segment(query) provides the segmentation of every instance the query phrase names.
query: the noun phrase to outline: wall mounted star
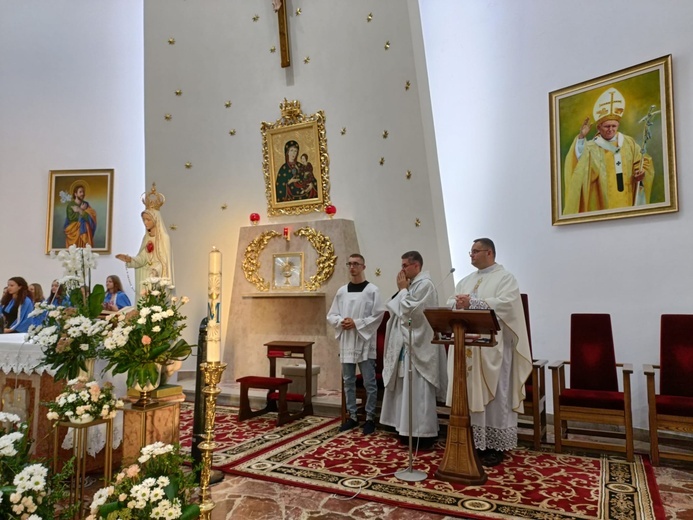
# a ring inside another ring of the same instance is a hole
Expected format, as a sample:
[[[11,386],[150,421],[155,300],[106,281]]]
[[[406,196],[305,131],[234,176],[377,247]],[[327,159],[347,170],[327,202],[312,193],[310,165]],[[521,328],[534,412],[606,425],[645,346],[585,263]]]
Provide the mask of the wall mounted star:
[[[272,46],[270,49],[270,53],[275,53],[276,51],[276,46]]]
[[[389,135],[389,134],[388,130],[384,130],[382,135],[383,139],[387,139]]]
[[[340,135],[345,135],[347,133],[347,129],[346,127],[342,127],[340,133],[342,134]]]
[[[310,61],[310,57],[308,56],[306,56],[303,61],[304,61],[304,64],[308,64]]]
[[[175,93],[176,96],[181,96],[182,94],[182,90],[176,90]]]
[[[380,268],[376,268],[375,273],[374,271],[375,275],[376,276],[380,276],[381,274],[381,270]]]
[[[367,16],[367,22],[371,22],[373,18],[373,14],[371,13],[370,12]]]
[[[187,169],[191,169],[192,167],[192,163],[190,162],[186,162],[185,164],[185,168]]]
[[[405,84],[405,90],[408,91],[410,89],[411,85],[410,81],[407,80]]]
[[[300,16],[302,11],[301,12],[301,8],[297,8],[295,14],[296,12],[296,16]]]
[[[236,135],[236,129],[232,129],[229,131],[229,135],[234,136]]]
[[[169,38],[168,40],[168,44],[170,45],[174,45],[175,43],[175,38]]]
[[[406,179],[411,179],[412,175],[412,172],[409,170],[407,170],[406,173]]]
[[[227,100],[224,105],[225,105],[226,108],[230,108],[232,106],[232,102],[229,100]]]
[[[179,228],[178,227],[176,224],[171,224],[170,226],[170,230],[175,231]]]
[[[255,14],[252,19],[253,22],[257,22],[259,19],[259,15]]]
[[[379,163],[381,166],[384,165],[385,161],[385,158],[383,157],[381,157],[379,161]]]
[[[415,225],[416,227],[420,227],[421,225],[421,220],[418,218],[416,218],[415,221]]]
[[[167,113],[164,117],[166,121],[170,121],[172,119],[172,115]]]
[[[384,46],[384,48],[385,50],[389,50],[390,46],[390,42],[388,41],[387,40]]]
[[[228,207],[229,206],[225,203],[224,202],[221,206],[221,210],[226,210]]]

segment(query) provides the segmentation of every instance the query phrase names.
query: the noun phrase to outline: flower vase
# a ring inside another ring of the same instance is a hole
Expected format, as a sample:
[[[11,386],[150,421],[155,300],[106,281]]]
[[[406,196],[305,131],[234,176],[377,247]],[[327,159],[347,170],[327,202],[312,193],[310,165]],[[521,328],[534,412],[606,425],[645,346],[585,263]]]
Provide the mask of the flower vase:
[[[88,414],[85,414],[81,416],[73,416],[69,418],[69,422],[73,423],[74,424],[83,424],[88,423],[94,421],[94,417]]]
[[[139,400],[132,404],[134,407],[143,408],[156,403],[157,401],[151,397],[150,393],[154,390],[159,387],[161,379],[162,369],[162,365],[156,364],[157,368],[158,376],[154,384],[150,382],[143,386],[140,385],[138,381],[135,381],[132,388],[140,393]]]
[[[89,358],[85,360],[85,365],[87,369],[86,371],[79,369],[78,378],[86,378],[87,382],[93,380],[94,374],[95,358]]]

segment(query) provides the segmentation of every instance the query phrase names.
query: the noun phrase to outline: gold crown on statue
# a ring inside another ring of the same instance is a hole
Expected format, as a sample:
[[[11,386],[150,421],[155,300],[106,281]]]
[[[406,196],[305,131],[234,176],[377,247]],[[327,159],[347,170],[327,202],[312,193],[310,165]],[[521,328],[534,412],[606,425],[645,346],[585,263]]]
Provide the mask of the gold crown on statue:
[[[147,193],[143,193],[141,199],[143,204],[145,205],[146,209],[154,209],[158,210],[164,205],[165,201],[165,196],[159,192],[157,192],[155,183],[153,183],[151,190]]]
[[[301,114],[301,105],[298,100],[288,101],[285,97],[284,100],[280,105],[280,109],[283,117],[288,118],[295,118]]]
[[[613,120],[620,121],[625,111],[626,103],[625,99],[621,93],[616,89],[612,87],[602,93],[597,100],[593,109],[593,115],[595,123],[598,124],[606,120]]]

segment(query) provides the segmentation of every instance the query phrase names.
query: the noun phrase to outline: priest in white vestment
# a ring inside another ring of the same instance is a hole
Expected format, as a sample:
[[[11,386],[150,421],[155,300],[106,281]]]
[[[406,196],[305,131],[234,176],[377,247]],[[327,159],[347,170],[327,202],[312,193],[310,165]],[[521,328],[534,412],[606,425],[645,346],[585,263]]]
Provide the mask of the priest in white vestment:
[[[439,428],[436,406],[437,398],[442,398],[447,387],[446,373],[441,368],[446,360],[443,345],[432,344],[433,331],[424,314],[425,308],[438,306],[437,292],[428,272],[422,271],[423,259],[416,250],[402,255],[401,271],[397,275],[398,292],[386,305],[390,318],[387,325],[383,378],[385,389],[380,422],[395,428],[401,438],[411,436],[417,438],[419,449],[431,448],[437,437]],[[412,385],[412,429],[410,433],[409,400],[409,353],[412,361],[411,381]]]
[[[475,239],[470,253],[472,265],[479,270],[467,276],[457,284],[454,296],[448,300],[448,305],[457,309],[493,309],[497,315],[501,329],[496,337],[498,344],[492,347],[466,346],[467,384],[469,406],[474,442],[484,465],[491,466],[499,464],[503,459],[503,452],[517,447],[517,415],[523,412],[524,384],[532,369],[531,355],[519,287],[515,277],[495,261],[495,245],[489,238]],[[448,379],[453,382],[454,349],[450,349],[448,355]],[[448,388],[446,404],[452,405],[452,383]]]

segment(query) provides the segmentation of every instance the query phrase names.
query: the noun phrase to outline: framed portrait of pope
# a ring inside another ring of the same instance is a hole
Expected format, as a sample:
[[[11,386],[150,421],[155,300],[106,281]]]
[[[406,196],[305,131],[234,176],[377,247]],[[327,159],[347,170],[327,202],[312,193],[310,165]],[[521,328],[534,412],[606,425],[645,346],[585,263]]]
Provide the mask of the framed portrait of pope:
[[[672,80],[672,57],[668,55],[549,93],[552,208],[552,224],[557,225],[640,216],[678,211]]]
[[[46,241],[46,253],[66,249],[73,245],[79,248],[90,246],[96,253],[111,253],[111,224],[112,214],[114,169],[96,169],[94,170],[51,170],[49,176]]]

